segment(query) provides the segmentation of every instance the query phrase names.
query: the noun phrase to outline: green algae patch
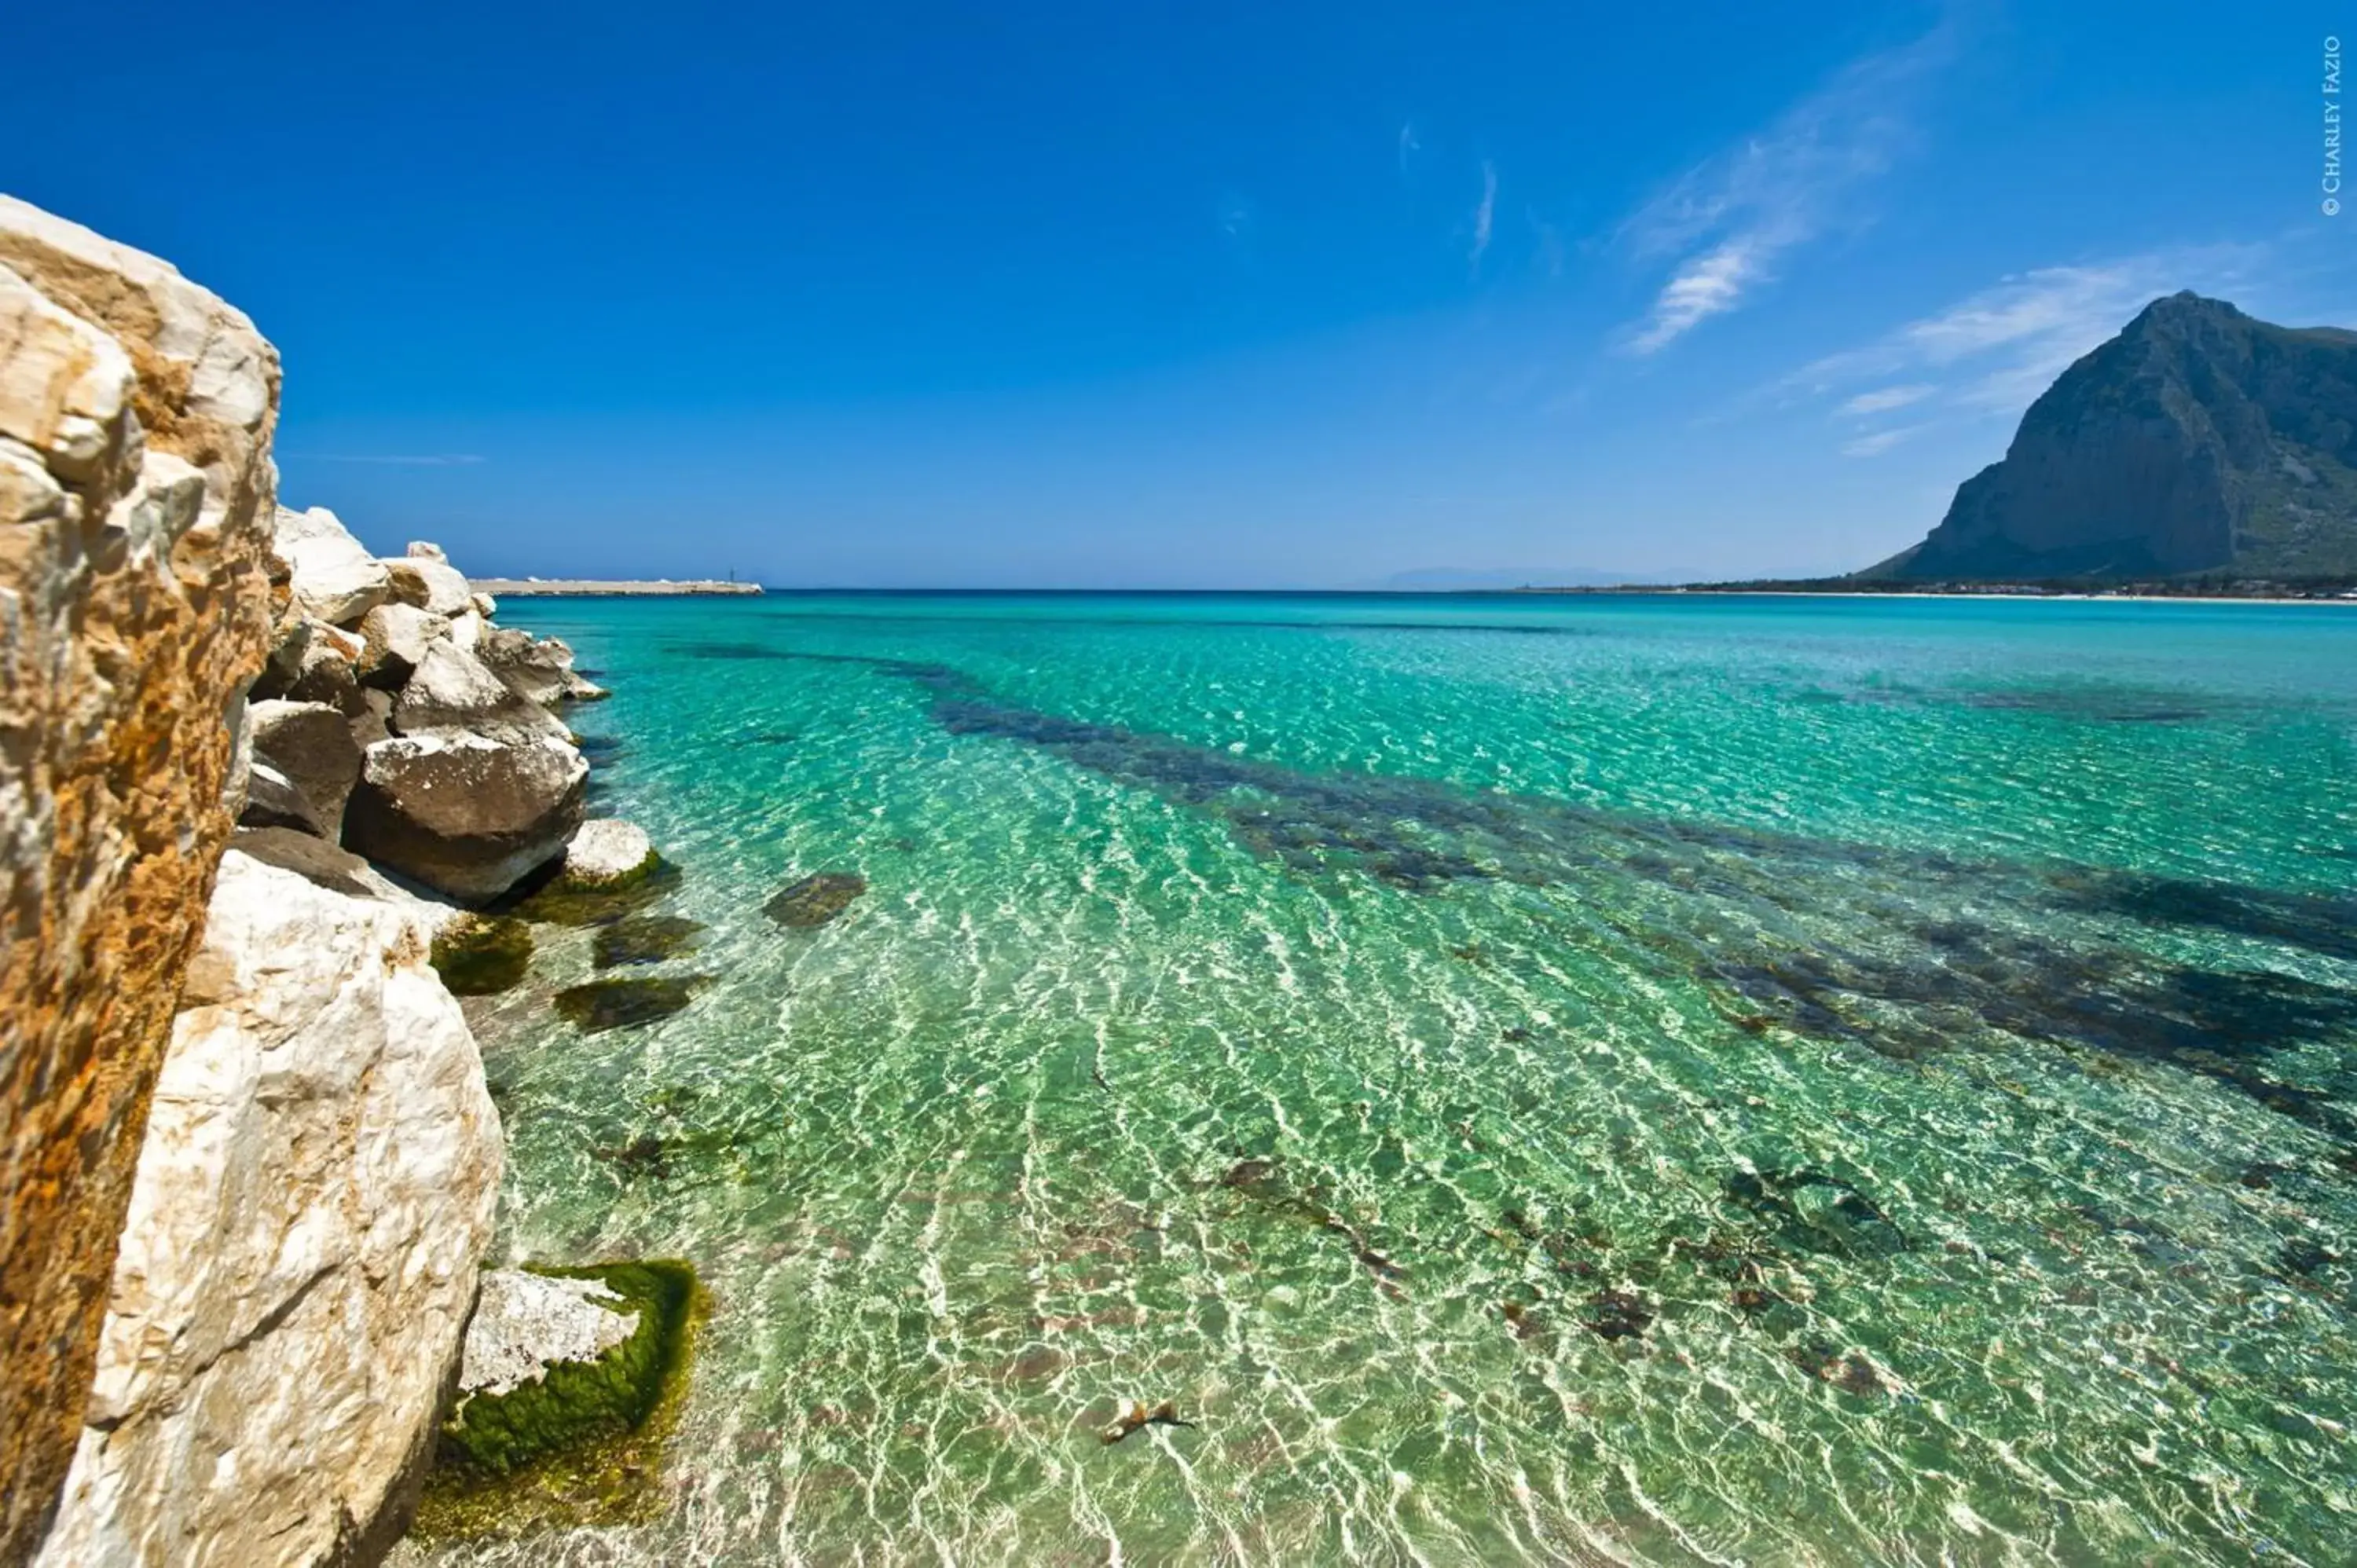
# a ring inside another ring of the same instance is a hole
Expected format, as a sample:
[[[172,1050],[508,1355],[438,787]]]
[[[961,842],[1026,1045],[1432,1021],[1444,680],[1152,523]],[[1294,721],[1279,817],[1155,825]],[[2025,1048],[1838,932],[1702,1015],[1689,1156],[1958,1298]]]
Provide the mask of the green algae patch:
[[[422,1540],[517,1536],[549,1529],[641,1523],[660,1512],[659,1474],[662,1450],[684,1398],[694,1340],[708,1302],[690,1262],[665,1260],[531,1270],[549,1277],[597,1279],[622,1299],[597,1303],[614,1313],[640,1315],[634,1332],[591,1362],[554,1362],[539,1381],[522,1383],[503,1395],[466,1395],[438,1431],[434,1465],[410,1532]]]
[[[551,1001],[558,1014],[587,1034],[652,1023],[683,1010],[696,991],[711,981],[710,975],[694,974],[683,976],[619,976],[595,980],[557,992]]]
[[[465,914],[447,922],[434,938],[429,959],[448,990],[456,995],[490,995],[509,990],[522,979],[535,947],[530,926],[520,918]]]
[[[683,878],[679,867],[656,853],[622,876],[592,884],[559,872],[517,894],[512,894],[493,907],[499,912],[533,922],[579,927],[606,926],[646,908],[674,890]]]
[[[705,928],[703,923],[681,916],[630,916],[598,929],[593,941],[593,966],[599,969],[659,962],[694,949],[696,938]]]

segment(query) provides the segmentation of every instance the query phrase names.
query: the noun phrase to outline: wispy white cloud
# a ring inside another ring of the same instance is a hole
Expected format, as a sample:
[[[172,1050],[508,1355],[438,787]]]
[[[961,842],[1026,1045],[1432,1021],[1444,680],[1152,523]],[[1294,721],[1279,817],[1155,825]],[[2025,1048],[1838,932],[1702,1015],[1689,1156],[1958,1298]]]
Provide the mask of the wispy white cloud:
[[[1939,391],[1936,385],[1921,382],[1883,388],[1857,394],[1845,402],[1837,412],[1844,415],[1859,416],[1878,414],[1917,403]]]
[[[1902,109],[1920,79],[1950,58],[1953,45],[1945,26],[1910,45],[1867,57],[1850,65],[1821,91],[1799,102],[1766,130],[1691,170],[1632,215],[1621,227],[1619,239],[1641,262],[1677,258],[1649,314],[1624,339],[1630,352],[1656,353],[1702,322],[1737,308],[1753,290],[1774,276],[1778,259],[1839,222],[1853,188],[1884,171],[1914,140]]]
[[[1929,422],[1867,433],[1855,437],[1843,445],[1840,450],[1843,456],[1853,457],[1871,457],[1881,454],[1931,427]]]
[[[1423,145],[1417,134],[1415,124],[1411,119],[1401,125],[1397,141],[1397,156],[1400,172],[1403,177],[1408,175],[1413,157],[1422,150]]]
[[[1485,159],[1481,164],[1482,193],[1474,213],[1469,266],[1477,271],[1492,238],[1498,182],[1496,168],[1492,162]]]
[[[466,453],[395,455],[334,453],[289,453],[285,455],[295,458],[323,462],[405,467],[451,467],[479,465],[488,462],[488,458],[480,455]]]
[[[1905,325],[1866,346],[1823,358],[1786,379],[1783,388],[1824,396],[1865,381],[1910,375],[1941,380],[1854,395],[1840,406],[1842,413],[1868,414],[1937,395],[1946,403],[1978,413],[2017,413],[2071,364],[2115,333],[2153,297],[2188,287],[2212,294],[2236,291],[2266,256],[2263,246],[2172,247],[2090,264],[2042,268],[2008,277]],[[1876,402],[1900,389],[1916,393],[1900,403]]]

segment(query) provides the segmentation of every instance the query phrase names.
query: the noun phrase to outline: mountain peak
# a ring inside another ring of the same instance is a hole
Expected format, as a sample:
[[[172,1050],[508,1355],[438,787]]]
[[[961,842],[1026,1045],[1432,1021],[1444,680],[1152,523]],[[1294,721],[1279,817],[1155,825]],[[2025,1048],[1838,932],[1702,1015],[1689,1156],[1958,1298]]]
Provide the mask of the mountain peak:
[[[1871,575],[1915,580],[2115,578],[2206,574],[2283,577],[2357,575],[2357,335],[2334,328],[2292,329],[2253,319],[2230,303],[2185,291],[2152,300],[2120,333],[2071,366],[2028,410],[2004,459],[1962,484],[1943,522],[1918,546],[1869,572]]]

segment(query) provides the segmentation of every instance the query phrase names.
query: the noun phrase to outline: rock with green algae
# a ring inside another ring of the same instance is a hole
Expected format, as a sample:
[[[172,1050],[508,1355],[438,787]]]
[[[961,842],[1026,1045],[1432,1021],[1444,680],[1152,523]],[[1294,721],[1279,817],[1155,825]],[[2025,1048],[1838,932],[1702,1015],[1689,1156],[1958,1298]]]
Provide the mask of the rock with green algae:
[[[696,991],[710,981],[709,975],[693,974],[683,976],[617,976],[595,980],[557,992],[551,1002],[560,1015],[587,1034],[654,1022],[683,1010]]]
[[[610,881],[587,884],[560,870],[529,886],[493,907],[500,912],[534,922],[582,927],[606,926],[654,904],[677,888],[683,879],[679,867],[656,854],[630,874]]]
[[[499,1367],[482,1388],[465,1393],[438,1434],[434,1466],[410,1532],[422,1540],[522,1535],[552,1528],[628,1524],[651,1518],[662,1502],[656,1484],[662,1446],[676,1419],[705,1299],[692,1265],[681,1261],[645,1261],[529,1271],[552,1280],[591,1280],[599,1289],[580,1293],[579,1302],[634,1322],[626,1336],[587,1360],[554,1360],[537,1380],[515,1380],[512,1368]]]
[[[660,962],[694,948],[696,936],[705,929],[703,923],[683,917],[651,915],[629,917],[597,929],[592,950],[593,966],[600,970],[621,966]]]
[[[521,919],[469,914],[448,920],[436,934],[431,947],[431,961],[446,986],[455,995],[484,995],[504,992],[522,981],[535,947],[530,926]]]

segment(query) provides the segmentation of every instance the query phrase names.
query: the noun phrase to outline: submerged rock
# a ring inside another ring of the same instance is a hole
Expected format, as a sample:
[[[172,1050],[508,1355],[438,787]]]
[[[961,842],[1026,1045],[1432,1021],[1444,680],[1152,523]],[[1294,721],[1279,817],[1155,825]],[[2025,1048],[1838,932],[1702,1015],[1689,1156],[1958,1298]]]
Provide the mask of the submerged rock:
[[[608,926],[660,900],[681,884],[680,868],[658,854],[643,871],[618,881],[587,886],[565,875],[561,867],[539,881],[528,883],[515,897],[501,901],[500,912],[558,926]]]
[[[1587,1327],[1607,1341],[1641,1336],[1658,1316],[1652,1305],[1633,1293],[1607,1289],[1589,1297]]]
[[[694,994],[712,977],[699,974],[687,976],[612,977],[589,982],[557,992],[551,1001],[558,1013],[587,1034],[655,1022],[683,1010]]]
[[[535,947],[529,923],[511,918],[466,914],[448,922],[435,935],[430,960],[448,989],[456,995],[494,994],[511,989],[522,979]]]
[[[680,1261],[645,1261],[587,1267],[486,1273],[478,1314],[468,1330],[458,1402],[439,1434],[434,1471],[412,1532],[424,1539],[515,1534],[550,1527],[623,1524],[646,1517],[661,1504],[657,1473],[662,1446],[683,1395],[702,1297],[692,1265]]]
[[[764,911],[773,919],[787,928],[804,929],[824,925],[838,918],[867,887],[866,877],[855,873],[825,872],[805,876],[789,885],[767,902]]]
[[[662,961],[696,947],[695,937],[706,929],[702,922],[678,916],[636,916],[625,918],[597,930],[593,944],[593,965],[600,969]]]

